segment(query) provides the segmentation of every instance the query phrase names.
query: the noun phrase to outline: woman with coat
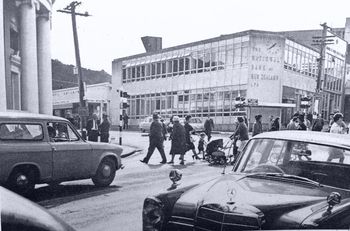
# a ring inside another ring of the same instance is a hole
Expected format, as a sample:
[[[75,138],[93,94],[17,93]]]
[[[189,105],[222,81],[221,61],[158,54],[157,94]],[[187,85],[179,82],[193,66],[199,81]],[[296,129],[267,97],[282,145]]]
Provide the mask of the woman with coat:
[[[171,136],[171,151],[170,149],[171,161],[167,163],[169,164],[173,164],[174,162],[175,155],[180,155],[181,163],[179,164],[183,164],[184,155],[186,151],[186,146],[185,131],[184,127],[180,124],[178,116],[175,116],[172,118],[173,124]]]

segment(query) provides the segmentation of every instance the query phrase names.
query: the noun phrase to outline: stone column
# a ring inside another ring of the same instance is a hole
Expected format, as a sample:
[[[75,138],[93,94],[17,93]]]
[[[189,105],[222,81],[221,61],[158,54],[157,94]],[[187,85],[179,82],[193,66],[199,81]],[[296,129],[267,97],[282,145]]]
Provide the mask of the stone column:
[[[39,113],[46,114],[53,114],[52,91],[52,79],[51,56],[51,52],[50,35],[51,31],[50,20],[50,13],[49,12],[38,15],[37,20],[37,39],[38,73],[39,100]]]
[[[20,49],[21,62],[22,66],[21,67],[22,71],[21,78],[21,93],[22,111],[28,111],[34,113],[39,113],[38,81],[37,60],[36,19],[36,8],[34,0],[23,0],[19,1],[20,19],[20,43],[21,51]]]
[[[6,111],[7,107],[6,88],[6,81],[5,62],[5,46],[4,35],[5,37],[4,30],[4,17],[3,0],[0,0],[0,48],[0,112]]]

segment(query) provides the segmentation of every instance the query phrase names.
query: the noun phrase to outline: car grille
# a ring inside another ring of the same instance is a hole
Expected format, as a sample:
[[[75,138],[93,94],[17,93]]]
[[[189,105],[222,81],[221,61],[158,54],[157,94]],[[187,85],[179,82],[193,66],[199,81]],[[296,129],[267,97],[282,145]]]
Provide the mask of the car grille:
[[[194,230],[203,231],[222,230],[220,231],[239,230],[253,230],[260,229],[261,223],[262,214],[257,214],[249,213],[251,214],[246,214],[231,212],[226,212],[214,209],[204,207],[200,207],[198,211]]]
[[[172,216],[167,226],[167,230],[174,230],[189,231],[193,231],[194,227],[194,219],[178,216]]]

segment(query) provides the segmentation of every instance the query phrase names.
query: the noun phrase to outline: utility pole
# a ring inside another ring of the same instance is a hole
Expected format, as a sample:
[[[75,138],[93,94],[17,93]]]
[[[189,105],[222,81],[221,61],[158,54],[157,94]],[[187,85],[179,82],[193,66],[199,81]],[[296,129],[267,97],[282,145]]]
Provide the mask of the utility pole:
[[[81,3],[82,2],[73,1],[66,7],[62,10],[57,10],[57,12],[66,13],[71,15],[72,21],[73,34],[75,51],[76,62],[76,66],[78,71],[79,87],[79,113],[81,118],[80,123],[80,128],[83,135],[83,117],[87,116],[87,112],[86,105],[84,98],[85,94],[84,89],[84,85],[82,72],[80,56],[78,37],[76,22],[76,16],[83,16],[85,17],[92,16],[87,13],[89,12],[81,13],[76,12],[76,7],[80,5]]]
[[[318,46],[319,46],[320,54],[319,52],[318,67],[317,79],[316,92],[316,96],[314,102],[316,103],[317,101],[318,109],[318,113],[322,112],[323,108],[323,99],[322,92],[324,92],[324,88],[326,80],[325,77],[325,66],[326,46],[332,44],[333,44],[333,38],[336,36],[327,36],[328,29],[332,29],[331,28],[327,26],[327,22],[319,25],[323,28],[322,31],[322,35],[313,37],[313,44],[311,45]]]

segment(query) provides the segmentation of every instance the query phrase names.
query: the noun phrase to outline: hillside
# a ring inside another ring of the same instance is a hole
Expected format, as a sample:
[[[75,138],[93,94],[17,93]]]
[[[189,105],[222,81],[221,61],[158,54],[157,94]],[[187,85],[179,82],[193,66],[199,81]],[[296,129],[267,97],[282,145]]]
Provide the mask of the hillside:
[[[78,86],[78,81],[77,76],[73,75],[73,70],[74,66],[72,65],[68,65],[64,64],[58,60],[52,60],[52,78],[53,78],[52,82],[53,90],[72,87]],[[111,82],[111,75],[104,71],[105,70],[97,71],[84,68],[82,69],[83,77],[88,86],[89,85],[94,84],[105,82]]]

